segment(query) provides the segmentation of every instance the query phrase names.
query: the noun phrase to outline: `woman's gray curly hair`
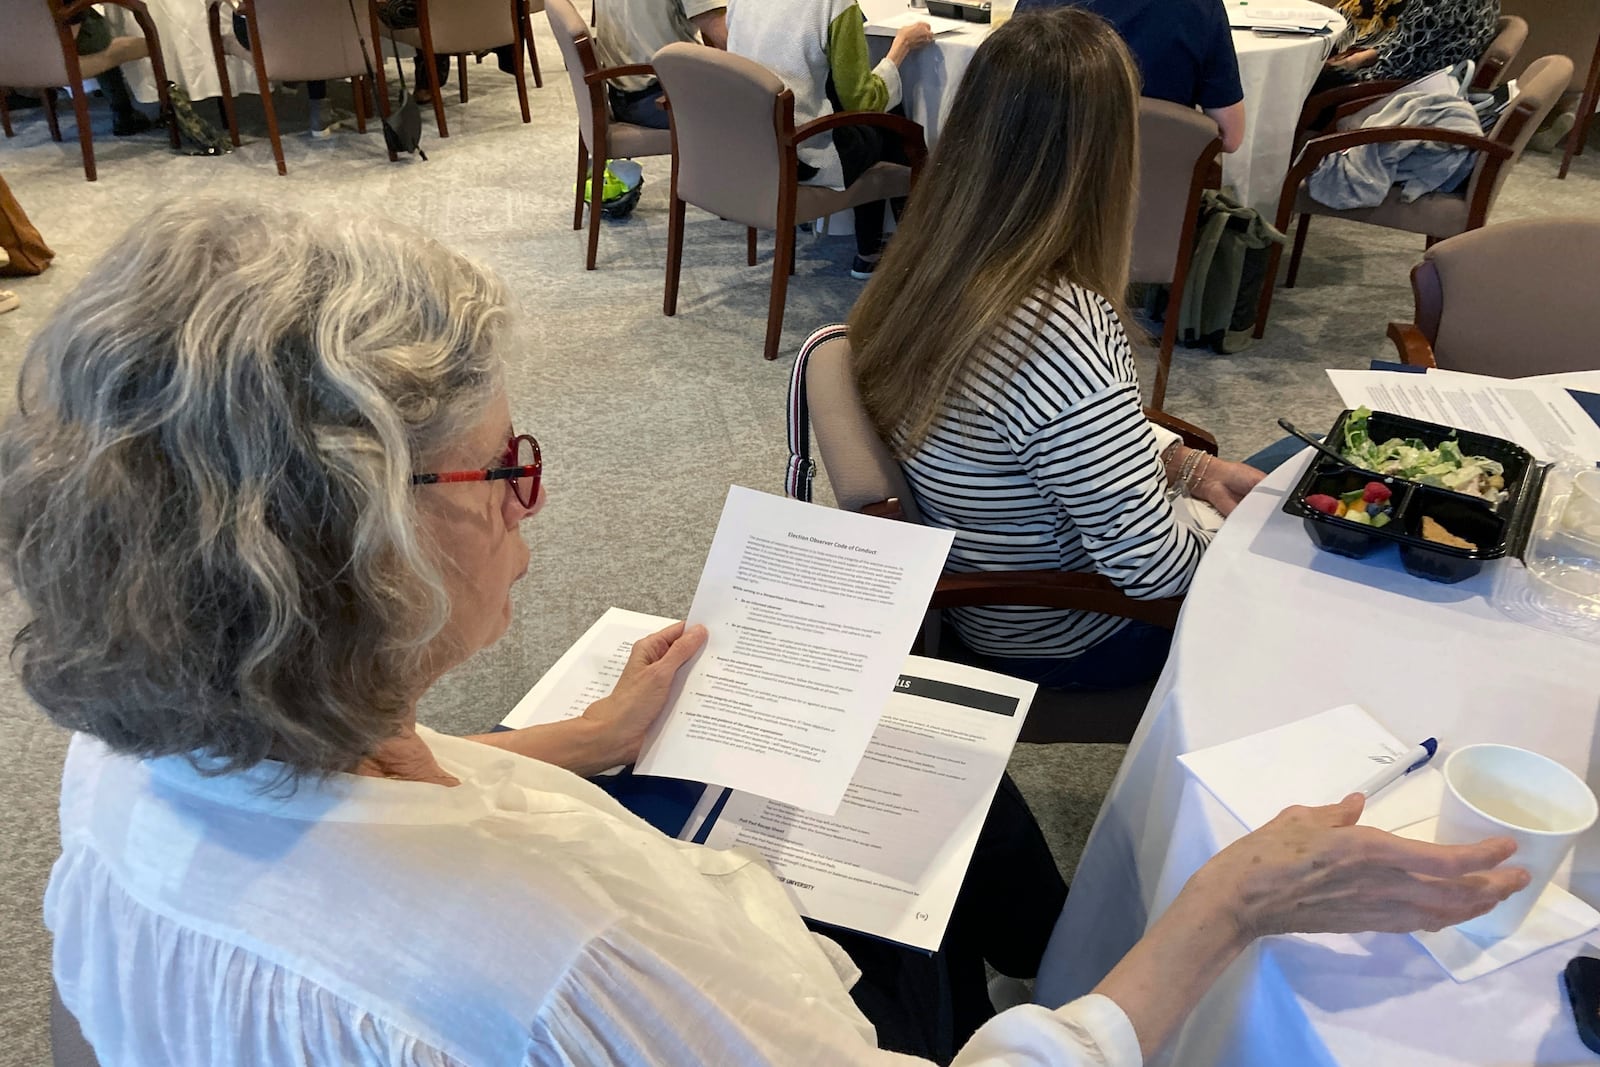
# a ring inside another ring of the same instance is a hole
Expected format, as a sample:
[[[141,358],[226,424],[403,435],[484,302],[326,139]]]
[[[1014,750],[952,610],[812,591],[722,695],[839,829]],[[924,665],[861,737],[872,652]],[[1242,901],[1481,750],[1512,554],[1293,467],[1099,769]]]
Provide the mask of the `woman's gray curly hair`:
[[[0,556],[30,613],[11,650],[25,688],[56,722],[135,756],[202,755],[214,771],[238,770],[271,756],[297,775],[345,771],[400,729],[418,688],[422,650],[448,619],[449,607],[432,548],[419,534],[410,475],[479,420],[499,385],[501,351],[510,326],[509,296],[498,280],[438,244],[372,219],[312,218],[265,207],[194,203],[163,208],[128,232],[55,312],[25,354],[16,410],[0,427]]]

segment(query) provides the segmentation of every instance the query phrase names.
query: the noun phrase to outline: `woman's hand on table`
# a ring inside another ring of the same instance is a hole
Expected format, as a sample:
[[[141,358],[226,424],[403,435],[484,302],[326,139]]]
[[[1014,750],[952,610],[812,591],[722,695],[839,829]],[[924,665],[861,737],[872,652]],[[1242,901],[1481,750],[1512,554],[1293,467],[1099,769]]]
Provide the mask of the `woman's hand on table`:
[[[593,725],[607,755],[607,767],[633,763],[637,759],[644,737],[663,709],[677,673],[705,644],[708,633],[703,625],[688,629],[680,622],[638,640],[631,650],[628,661],[610,695],[590,705],[581,718]]]
[[[1209,504],[1225,517],[1231,513],[1251,490],[1265,475],[1260,471],[1247,465],[1213,458],[1204,466],[1202,478],[1193,486],[1192,495]]]
[[[1496,867],[1514,853],[1512,841],[1497,837],[1470,845],[1446,846],[1400,838],[1374,828],[1355,826],[1365,802],[1358,793],[1337,804],[1314,808],[1293,807],[1213,857],[1193,877],[1141,939],[1094,990],[1117,1002],[1131,1021],[1145,1056],[1153,1055],[1226,968],[1257,936],[1290,932],[1410,931],[1441,928],[1480,915],[1529,881],[1520,867]]]
[[[1318,807],[1293,807],[1215,856],[1195,878],[1198,891],[1220,894],[1246,938],[1288,932],[1333,932],[1437,930],[1481,915],[1529,882],[1523,868],[1497,866],[1512,856],[1516,846],[1509,838],[1491,838],[1469,845],[1441,845],[1407,839],[1373,828],[1356,825],[1365,804],[1361,794],[1353,794],[1337,804]]]
[[[897,66],[901,65],[907,56],[931,43],[935,37],[929,23],[915,22],[902,27],[897,32],[888,51],[888,59]]]

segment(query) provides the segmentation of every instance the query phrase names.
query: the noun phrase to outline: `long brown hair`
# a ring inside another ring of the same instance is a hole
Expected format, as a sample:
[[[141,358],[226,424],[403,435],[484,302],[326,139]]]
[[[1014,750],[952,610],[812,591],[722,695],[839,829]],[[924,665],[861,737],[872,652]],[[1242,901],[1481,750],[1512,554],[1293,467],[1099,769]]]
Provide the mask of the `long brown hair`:
[[[1139,76],[1123,42],[1106,21],[1084,10],[1068,8],[1018,16],[994,31],[975,53],[902,225],[848,320],[854,372],[866,409],[883,438],[903,457],[916,450],[1001,323],[1041,284],[1075,283],[1107,298],[1119,309],[1126,286],[1136,191]]]

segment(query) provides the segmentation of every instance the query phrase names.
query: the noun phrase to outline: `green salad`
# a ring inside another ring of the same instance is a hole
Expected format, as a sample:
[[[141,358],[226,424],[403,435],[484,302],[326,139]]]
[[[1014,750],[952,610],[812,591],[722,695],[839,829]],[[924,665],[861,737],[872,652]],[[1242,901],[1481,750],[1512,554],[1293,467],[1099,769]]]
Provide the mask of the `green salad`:
[[[1354,410],[1345,423],[1345,439],[1341,454],[1354,465],[1363,469],[1498,502],[1505,497],[1504,465],[1486,457],[1463,455],[1459,443],[1453,439],[1441,442],[1437,448],[1429,448],[1419,439],[1392,438],[1381,443],[1372,441],[1368,429],[1369,409],[1363,406]]]

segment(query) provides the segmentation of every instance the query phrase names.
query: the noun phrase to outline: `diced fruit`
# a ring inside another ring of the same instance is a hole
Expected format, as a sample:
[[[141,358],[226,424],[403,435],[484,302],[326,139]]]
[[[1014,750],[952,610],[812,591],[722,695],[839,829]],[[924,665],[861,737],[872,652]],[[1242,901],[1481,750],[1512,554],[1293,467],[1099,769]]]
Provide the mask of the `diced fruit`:
[[[1391,515],[1387,512],[1381,512],[1371,517],[1371,525],[1376,528],[1380,528],[1389,524],[1391,520]]]
[[[1348,521],[1364,525],[1371,525],[1371,519],[1365,511],[1358,509],[1350,509],[1344,517]]]
[[[1305,498],[1306,505],[1320,512],[1332,515],[1337,514],[1340,504],[1338,500],[1331,496],[1324,494],[1313,494]]]
[[[1388,486],[1380,482],[1373,481],[1368,483],[1365,487],[1362,498],[1367,504],[1382,503],[1389,501],[1392,496],[1392,492]]]
[[[1340,499],[1347,505],[1354,505],[1364,503],[1364,490],[1359,489],[1347,492],[1340,495]]]
[[[1367,504],[1365,511],[1370,516],[1375,516],[1386,511],[1386,506],[1380,503],[1373,502]]]
[[[1336,510],[1334,513],[1337,517],[1346,517],[1348,510],[1348,505],[1342,500],[1338,502]]]

